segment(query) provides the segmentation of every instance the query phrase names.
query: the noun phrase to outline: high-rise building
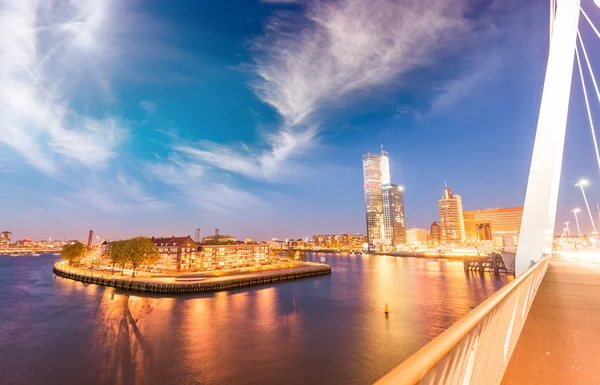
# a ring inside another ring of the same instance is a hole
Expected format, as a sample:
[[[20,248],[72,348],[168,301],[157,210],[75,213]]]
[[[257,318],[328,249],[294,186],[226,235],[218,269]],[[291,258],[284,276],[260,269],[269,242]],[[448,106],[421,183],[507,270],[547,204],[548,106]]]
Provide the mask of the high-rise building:
[[[384,223],[384,231],[383,238],[390,241],[392,246],[406,243],[407,241],[405,218],[404,206],[403,187],[395,184],[384,184],[382,187],[383,213]]]
[[[512,208],[490,208],[483,210],[464,211],[464,218],[467,241],[471,242],[492,241],[499,246],[512,247],[517,246],[523,211],[523,207],[514,207]]]
[[[375,245],[385,243],[384,214],[382,192],[382,185],[386,185],[390,184],[389,158],[388,153],[382,150],[381,154],[376,154],[368,153],[363,155],[363,164],[364,186],[366,210],[367,241],[370,249],[374,249]]]
[[[465,227],[462,206],[461,196],[453,194],[451,189],[445,186],[443,198],[439,202],[440,218],[441,236],[441,243],[449,244],[454,243],[461,243],[466,240]]]
[[[9,246],[11,239],[12,234],[8,231],[3,231],[5,232],[0,233],[0,248],[4,247],[4,248]]]
[[[431,224],[430,228],[431,240],[433,244],[435,244],[439,245],[441,242],[441,227],[439,223],[435,221]]]

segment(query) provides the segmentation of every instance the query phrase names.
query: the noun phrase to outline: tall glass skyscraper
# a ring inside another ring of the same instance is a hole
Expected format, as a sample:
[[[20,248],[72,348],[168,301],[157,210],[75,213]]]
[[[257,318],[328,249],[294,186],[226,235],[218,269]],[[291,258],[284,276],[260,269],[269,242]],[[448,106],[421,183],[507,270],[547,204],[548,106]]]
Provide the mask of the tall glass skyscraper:
[[[395,184],[382,185],[382,194],[384,217],[384,238],[391,241],[392,246],[407,243],[406,232],[406,226],[404,214],[404,208],[403,187]]]
[[[404,214],[403,188],[390,182],[389,154],[382,150],[380,154],[368,153],[363,155],[363,167],[366,210],[367,240],[370,249],[375,249],[375,245],[387,245],[392,246],[406,242],[406,228]]]

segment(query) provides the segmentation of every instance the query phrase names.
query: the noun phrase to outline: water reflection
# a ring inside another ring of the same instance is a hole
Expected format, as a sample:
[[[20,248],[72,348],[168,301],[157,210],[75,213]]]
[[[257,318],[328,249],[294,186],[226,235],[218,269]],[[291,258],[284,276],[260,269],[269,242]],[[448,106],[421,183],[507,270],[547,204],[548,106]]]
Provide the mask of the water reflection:
[[[0,377],[14,384],[46,383],[129,384],[164,384],[197,383],[208,384],[281,383],[297,384],[316,383],[371,383],[445,329],[505,283],[506,276],[464,272],[461,262],[408,258],[326,255],[334,274],[268,286],[262,286],[218,293],[170,298],[165,296],[135,294],[53,277],[51,269],[53,257],[39,257],[35,265],[19,258],[0,258],[0,285],[7,288],[0,296],[0,363]],[[388,317],[383,313],[386,302],[390,311]],[[312,260],[320,259],[321,255],[307,255]]]

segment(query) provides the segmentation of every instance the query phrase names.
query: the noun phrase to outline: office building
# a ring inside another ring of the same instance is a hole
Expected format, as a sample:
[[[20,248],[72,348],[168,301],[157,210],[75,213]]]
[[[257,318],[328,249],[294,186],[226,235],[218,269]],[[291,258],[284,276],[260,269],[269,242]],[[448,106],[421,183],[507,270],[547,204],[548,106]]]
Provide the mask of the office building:
[[[515,207],[511,208],[490,208],[483,210],[464,211],[464,221],[467,241],[475,243],[477,242],[492,241],[496,246],[513,247],[517,246],[523,211],[523,207]]]
[[[3,231],[5,232],[0,233],[0,248],[8,248],[8,245],[9,247],[11,241],[12,233],[8,231]]]
[[[404,206],[403,187],[390,182],[390,173],[389,154],[382,149],[381,154],[368,153],[363,155],[363,168],[366,211],[367,241],[369,249],[388,249],[406,242],[406,230]]]
[[[433,244],[438,246],[441,242],[441,227],[439,223],[435,221],[431,224],[430,229],[430,238]]]
[[[391,241],[391,245],[394,246],[406,243],[407,241],[405,218],[404,206],[403,187],[393,184],[384,184],[382,187],[382,193],[384,225],[384,239]]]
[[[422,228],[413,228],[406,230],[406,243],[417,246],[424,245],[427,243],[427,230]]]
[[[363,155],[363,166],[364,186],[366,210],[367,241],[370,249],[374,249],[377,245],[385,243],[383,203],[382,194],[382,185],[390,184],[389,158],[388,153],[382,150],[381,154],[376,154],[368,153]]]
[[[359,234],[355,235],[349,234],[321,234],[317,235],[312,235],[312,244],[315,248],[324,249],[335,249],[350,250],[354,249],[358,250],[362,249],[363,243],[366,242],[366,237]]]
[[[441,200],[439,200],[440,221],[441,233],[441,243],[446,244],[458,244],[466,241],[465,226],[464,222],[461,197],[459,195],[453,194],[452,190],[446,186],[444,190],[444,194]]]

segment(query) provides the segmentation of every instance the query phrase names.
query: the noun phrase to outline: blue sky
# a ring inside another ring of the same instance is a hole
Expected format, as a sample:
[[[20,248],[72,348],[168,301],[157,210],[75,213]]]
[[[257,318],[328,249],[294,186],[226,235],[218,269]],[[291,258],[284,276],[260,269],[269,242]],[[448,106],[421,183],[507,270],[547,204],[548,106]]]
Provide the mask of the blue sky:
[[[15,238],[85,238],[89,229],[111,239],[143,234],[162,236],[190,234],[199,226],[204,236],[218,228],[239,238],[308,237],[317,233],[365,232],[361,154],[384,147],[391,155],[392,182],[404,185],[407,225],[425,227],[438,218],[437,204],[445,182],[463,197],[464,210],[523,205],[548,46],[548,5],[546,1],[441,0],[405,1],[380,0],[296,1],[102,1],[78,2],[12,2],[0,8],[4,35],[0,40],[0,170],[0,228],[13,231]],[[599,204],[600,182],[577,73],[574,79],[557,223],[572,219],[571,208],[583,205],[580,192],[571,185],[582,176],[589,177],[588,199]],[[593,37],[582,24],[593,62],[598,63]],[[600,19],[600,12],[589,0],[582,0],[592,19]],[[582,228],[587,231],[590,223],[582,218]]]

